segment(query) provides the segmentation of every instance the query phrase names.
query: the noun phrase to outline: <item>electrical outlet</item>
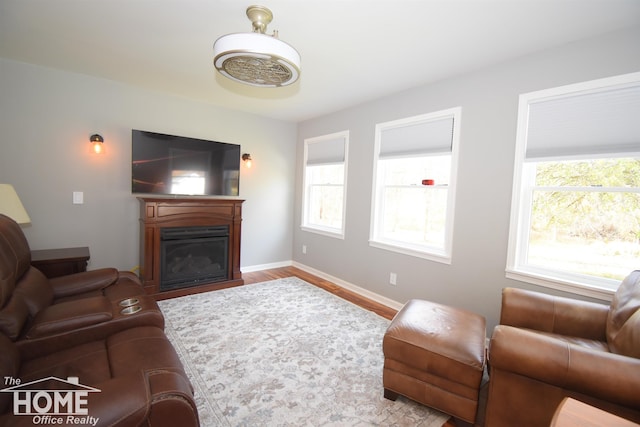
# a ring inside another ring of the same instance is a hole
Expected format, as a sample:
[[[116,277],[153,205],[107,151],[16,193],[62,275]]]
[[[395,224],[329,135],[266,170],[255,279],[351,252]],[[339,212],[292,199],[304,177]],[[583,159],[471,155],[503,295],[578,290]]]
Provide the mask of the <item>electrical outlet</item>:
[[[389,283],[392,285],[396,285],[397,283],[397,274],[392,272],[393,273],[390,273]]]
[[[74,204],[83,204],[84,202],[84,197],[83,192],[74,191],[72,194],[73,205]]]
[[[307,247],[306,245],[302,245],[302,253],[305,254],[307,253]]]

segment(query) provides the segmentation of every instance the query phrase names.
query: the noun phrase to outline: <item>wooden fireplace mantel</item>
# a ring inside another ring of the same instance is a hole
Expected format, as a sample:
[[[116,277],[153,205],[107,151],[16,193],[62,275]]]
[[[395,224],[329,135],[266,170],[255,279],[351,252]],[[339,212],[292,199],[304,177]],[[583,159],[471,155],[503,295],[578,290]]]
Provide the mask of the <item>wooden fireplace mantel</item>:
[[[140,277],[146,292],[159,300],[195,293],[236,286],[244,284],[240,268],[240,253],[242,210],[243,200],[233,199],[175,198],[155,198],[139,197],[140,209]],[[196,286],[160,292],[161,257],[160,244],[161,229],[168,227],[213,226],[228,225],[229,231],[228,276],[226,280],[212,283],[201,283]]]

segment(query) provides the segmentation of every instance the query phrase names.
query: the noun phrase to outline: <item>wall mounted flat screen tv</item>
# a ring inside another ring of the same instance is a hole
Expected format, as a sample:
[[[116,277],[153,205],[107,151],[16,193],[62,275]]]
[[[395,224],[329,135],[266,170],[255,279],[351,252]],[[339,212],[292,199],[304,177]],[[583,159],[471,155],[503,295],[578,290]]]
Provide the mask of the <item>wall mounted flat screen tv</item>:
[[[239,196],[240,145],[164,134],[138,130],[132,130],[132,193],[168,195]]]

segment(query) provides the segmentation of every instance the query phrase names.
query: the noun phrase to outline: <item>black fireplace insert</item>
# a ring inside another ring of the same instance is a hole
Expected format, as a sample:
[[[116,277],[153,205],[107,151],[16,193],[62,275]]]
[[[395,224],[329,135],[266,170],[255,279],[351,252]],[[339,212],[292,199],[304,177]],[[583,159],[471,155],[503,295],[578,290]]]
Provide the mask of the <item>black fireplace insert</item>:
[[[228,276],[228,260],[229,228],[226,224],[222,226],[184,227],[165,228],[161,229],[161,265],[160,292],[164,291],[194,286],[201,284],[227,280]]]

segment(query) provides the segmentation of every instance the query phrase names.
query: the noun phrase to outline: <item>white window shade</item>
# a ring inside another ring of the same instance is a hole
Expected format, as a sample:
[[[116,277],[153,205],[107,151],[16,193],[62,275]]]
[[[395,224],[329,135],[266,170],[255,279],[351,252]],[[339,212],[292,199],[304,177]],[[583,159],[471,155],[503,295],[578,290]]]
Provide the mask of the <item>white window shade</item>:
[[[451,152],[452,148],[453,126],[454,117],[448,117],[410,125],[402,125],[381,130],[380,143],[380,152],[379,156],[382,158],[406,156],[420,154],[444,153]]]
[[[537,160],[564,157],[572,157],[590,155],[634,153],[640,152],[640,83],[631,86],[612,88],[596,92],[585,92],[560,98],[543,100],[529,104],[529,111],[526,148],[526,160]]]
[[[307,165],[321,165],[343,163],[345,158],[345,138],[343,137],[321,140],[317,142],[309,143],[307,147]]]

